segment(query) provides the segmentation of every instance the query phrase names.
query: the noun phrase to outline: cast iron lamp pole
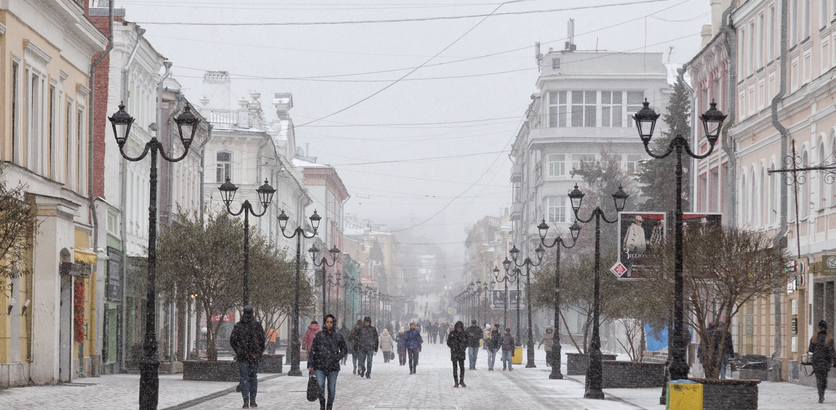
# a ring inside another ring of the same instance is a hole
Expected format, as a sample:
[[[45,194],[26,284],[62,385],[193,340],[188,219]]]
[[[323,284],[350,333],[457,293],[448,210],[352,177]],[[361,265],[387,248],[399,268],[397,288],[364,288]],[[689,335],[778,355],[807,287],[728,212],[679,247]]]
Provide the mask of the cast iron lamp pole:
[[[300,351],[301,343],[299,337],[299,311],[301,254],[301,238],[311,239],[315,236],[319,226],[321,218],[316,211],[309,217],[313,231],[309,237],[301,226],[296,227],[293,234],[287,235],[285,232],[289,218],[282,209],[281,214],[277,217],[279,221],[279,225],[283,236],[288,239],[297,238],[296,255],[296,272],[294,301],[292,325],[292,334],[290,344],[290,360],[291,368],[287,376],[303,376],[300,367]]]
[[[473,291],[475,297],[474,302],[474,306],[475,316],[477,317],[477,321],[481,330],[481,324],[486,322],[481,321],[482,317],[481,316],[484,310],[480,309],[481,305],[480,301],[482,293],[482,284],[481,279],[477,279],[476,285]]]
[[[602,220],[607,223],[614,223],[618,221],[617,217],[611,220],[607,219],[601,207],[596,207],[588,219],[583,219],[578,216],[584,194],[578,188],[577,184],[569,194],[574,214],[577,220],[584,224],[595,220],[595,237],[594,292],[593,330],[590,345],[590,364],[586,376],[586,388],[584,397],[591,399],[604,399],[602,388],[602,356],[599,330],[600,320],[599,312],[600,308],[599,292],[600,284],[600,221]],[[624,208],[628,195],[620,188],[613,196],[616,211],[621,212]]]
[[[125,111],[125,106],[120,103],[118,111],[109,118],[122,157],[131,162],[137,162],[142,160],[150,153],[150,193],[149,198],[148,281],[146,299],[146,311],[145,334],[143,345],[143,357],[140,364],[141,371],[139,395],[140,408],[155,410],[158,405],[159,381],[158,375],[159,361],[157,350],[156,333],[156,240],[157,208],[157,156],[160,155],[164,160],[172,163],[181,161],[186,157],[200,121],[191,111],[191,106],[187,103],[182,113],[175,118],[180,138],[184,148],[183,153],[178,157],[169,157],[165,152],[163,144],[154,136],[146,144],[142,153],[136,157],[132,157],[127,154],[124,148],[129,136],[130,129],[135,119]]]
[[[225,183],[219,186],[222,200],[229,214],[233,216],[244,214],[244,265],[243,288],[243,306],[249,305],[249,224],[248,220],[250,214],[255,217],[262,217],[267,211],[273,195],[277,191],[268,184],[267,180],[256,190],[263,209],[262,213],[256,213],[251,203],[247,200],[244,201],[240,209],[236,212],[231,211],[231,205],[238,187],[227,178]]]
[[[314,245],[307,251],[310,253],[312,260],[314,266],[322,269],[323,314],[323,324],[327,313],[327,302],[328,298],[327,287],[333,284],[329,278],[326,278],[326,268],[334,266],[341,251],[334,245],[329,251],[331,258],[330,264],[325,257],[321,257],[321,261],[317,262],[320,250]]]
[[[520,251],[514,245],[509,252],[513,262],[518,268],[524,266],[526,269],[525,278],[526,276],[526,293],[528,321],[527,361],[526,368],[536,368],[534,361],[534,345],[532,325],[532,315],[530,293],[530,278],[531,274],[530,269],[533,266],[538,266],[542,263],[542,259],[545,253],[545,249],[540,245],[536,248],[535,253],[539,262],[535,263],[527,256],[521,265],[517,263]],[[520,297],[518,293],[518,306]]]
[[[499,277],[500,270],[495,267],[493,271],[495,276],[495,280],[499,283],[503,283],[504,295],[504,304],[503,329],[500,330],[504,332],[504,328],[510,327],[508,320],[508,285],[513,282],[517,281],[517,278],[509,273],[512,263],[507,257],[502,263],[504,270],[504,274],[501,280]]]
[[[700,116],[703,126],[704,133],[709,144],[709,150],[702,155],[694,153],[685,137],[678,135],[672,140],[666,152],[662,154],[656,154],[651,151],[649,144],[659,115],[654,110],[649,108],[649,104],[646,99],[642,109],[633,116],[646,152],[652,157],[658,159],[665,158],[675,151],[676,157],[676,163],[675,174],[676,178],[675,241],[675,262],[674,273],[675,281],[673,337],[672,361],[669,368],[670,380],[687,379],[690,368],[686,360],[686,344],[684,329],[683,282],[683,223],[682,200],[682,181],[683,173],[682,158],[683,150],[693,159],[704,159],[712,153],[726,116],[716,108],[716,103],[712,101],[708,110]]]
[[[581,229],[580,225],[576,222],[569,228],[572,239],[572,245],[566,245],[562,237],[558,235],[551,244],[547,243],[546,238],[549,227],[544,218],[538,228],[541,241],[541,244],[547,248],[556,248],[555,280],[554,291],[554,310],[555,312],[553,333],[554,341],[552,349],[552,361],[550,364],[552,368],[549,379],[564,379],[561,370],[561,349],[559,332],[560,320],[560,296],[559,292],[560,286],[560,268],[561,248],[569,249],[575,246],[578,237]]]

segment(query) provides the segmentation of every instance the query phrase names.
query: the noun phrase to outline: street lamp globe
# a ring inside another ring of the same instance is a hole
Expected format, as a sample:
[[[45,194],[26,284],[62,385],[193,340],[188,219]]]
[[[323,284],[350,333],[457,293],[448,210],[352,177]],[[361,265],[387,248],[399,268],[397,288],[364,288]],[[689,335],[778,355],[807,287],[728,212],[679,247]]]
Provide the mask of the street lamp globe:
[[[581,226],[575,221],[571,227],[570,225],[569,231],[570,229],[570,234],[573,240],[573,242],[577,240],[579,236],[579,234],[581,230]]]
[[[716,143],[723,123],[727,116],[716,108],[716,102],[712,100],[710,107],[705,113],[700,116],[700,118],[703,123],[705,135],[709,142],[712,146]]]
[[[612,195],[615,203],[615,207],[618,212],[622,212],[625,207],[627,199],[630,196],[626,192],[625,193],[620,185],[618,191]]]
[[[114,133],[118,145],[121,149],[127,141],[131,127],[135,119],[129,115],[125,110],[124,104],[120,103],[118,111],[110,117],[108,118],[112,125]]]
[[[175,118],[174,120],[178,127],[178,131],[182,142],[184,146],[188,147],[192,142],[200,121],[200,119],[191,112],[191,106],[187,103],[182,113]]]
[[[268,181],[265,178],[264,184],[256,189],[259,199],[259,200],[265,209],[268,208],[273,196],[276,191],[273,187],[269,185]]]
[[[646,145],[650,142],[655,126],[655,124],[660,115],[656,113],[653,109],[649,108],[649,103],[646,98],[643,104],[643,108],[636,113],[633,117],[637,127],[642,142]]]
[[[568,195],[571,201],[573,210],[576,215],[581,207],[582,202],[584,195],[578,188],[578,184],[575,184],[573,189]]]
[[[233,200],[238,188],[235,184],[231,183],[228,177],[225,182],[219,187],[221,194],[221,198],[226,207],[230,206]]]
[[[287,221],[288,223],[289,218],[284,211],[283,209],[278,217],[280,229],[284,232],[287,226]]]
[[[313,214],[309,217],[311,224],[312,228],[315,233],[318,229],[320,224],[321,217],[318,215],[316,209]]]

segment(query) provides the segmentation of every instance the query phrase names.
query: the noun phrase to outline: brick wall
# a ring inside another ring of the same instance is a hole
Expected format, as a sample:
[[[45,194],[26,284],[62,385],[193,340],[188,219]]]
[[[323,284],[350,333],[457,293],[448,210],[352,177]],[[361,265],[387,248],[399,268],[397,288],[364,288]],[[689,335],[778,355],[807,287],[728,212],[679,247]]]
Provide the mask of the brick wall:
[[[646,363],[610,360],[605,360],[603,363],[603,371],[602,388],[644,388],[661,387],[665,385],[665,367],[664,363]]]

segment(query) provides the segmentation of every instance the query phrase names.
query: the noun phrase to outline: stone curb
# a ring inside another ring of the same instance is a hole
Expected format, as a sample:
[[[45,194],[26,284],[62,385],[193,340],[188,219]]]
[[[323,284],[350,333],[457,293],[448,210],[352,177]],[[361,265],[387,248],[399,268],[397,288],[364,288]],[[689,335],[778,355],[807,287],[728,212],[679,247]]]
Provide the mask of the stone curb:
[[[237,385],[233,387],[223,390],[201,397],[173,406],[162,409],[163,410],[183,410],[203,403],[236,392]],[[286,373],[282,373],[263,377],[258,379],[259,383],[265,381],[275,379],[282,376],[286,376]]]

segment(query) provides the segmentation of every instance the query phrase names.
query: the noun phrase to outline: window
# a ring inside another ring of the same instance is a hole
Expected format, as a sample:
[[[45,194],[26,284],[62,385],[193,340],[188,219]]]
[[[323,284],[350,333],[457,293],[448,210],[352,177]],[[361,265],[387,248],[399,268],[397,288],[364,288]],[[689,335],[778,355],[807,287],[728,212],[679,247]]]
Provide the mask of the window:
[[[76,131],[77,141],[76,159],[77,161],[77,187],[76,191],[83,194],[86,190],[84,189],[86,181],[84,179],[86,174],[85,157],[84,155],[85,151],[84,114],[85,112],[83,108],[78,108],[77,113]]]
[[[107,218],[107,232],[112,234],[114,235],[118,235],[119,231],[118,226],[118,218],[116,214],[109,212],[108,211]]]
[[[601,91],[601,127],[622,127],[622,116],[623,114],[622,91]]]
[[[636,92],[627,92],[627,117],[628,127],[634,127],[633,119],[633,115],[639,111],[642,107],[642,104],[644,100],[644,95],[642,91],[638,91]]]
[[[758,54],[757,59],[757,66],[760,67],[764,65],[765,45],[766,45],[765,36],[765,17],[763,13],[758,14],[758,37],[760,41],[758,41],[757,50]]]
[[[628,174],[634,174],[640,172],[641,168],[642,155],[631,154],[626,156],[627,160],[626,161],[626,170]]]
[[[820,21],[819,23],[820,29],[824,29],[826,27],[828,19],[827,6],[827,1],[825,0],[820,0]]]
[[[56,99],[56,90],[54,85],[50,85],[48,98],[49,98],[48,126],[47,153],[47,165],[45,171],[45,175],[52,179],[56,178],[54,170],[55,166],[55,149],[56,109],[57,100]]]
[[[11,158],[12,162],[18,163],[19,159],[17,152],[19,145],[18,139],[19,127],[19,112],[20,108],[19,101],[19,62],[12,62],[12,99],[11,103],[12,109],[11,123],[12,141],[12,146],[11,148],[12,154]]]
[[[809,183],[804,183],[806,184],[801,184],[798,201],[799,207],[799,219],[802,220],[807,218],[809,214],[810,192]],[[802,162],[801,167],[806,168],[809,166],[808,152],[805,149],[802,155]]]
[[[755,40],[756,34],[755,29],[755,25],[754,21],[750,21],[747,40],[748,48],[746,51],[747,59],[747,73],[751,75],[755,70],[755,61],[756,51]]]
[[[771,61],[775,53],[775,9],[774,5],[770,5],[769,10],[769,24],[767,30],[768,30],[767,49],[767,59]]]
[[[566,127],[567,99],[567,91],[558,91],[556,92],[549,92],[549,127]]]
[[[556,178],[565,177],[565,154],[548,154],[548,178]]]
[[[798,0],[791,0],[789,7],[788,17],[789,27],[789,46],[790,48],[794,47],[797,43],[797,30]]]
[[[560,69],[560,59],[558,58],[553,58],[552,61],[552,69],[556,70],[559,69]]]
[[[66,109],[66,126],[65,145],[66,151],[65,172],[65,177],[64,182],[67,187],[70,188],[70,183],[73,175],[71,166],[72,162],[72,128],[73,110],[72,101],[68,99]]]
[[[811,30],[811,0],[804,0],[803,5],[803,11],[802,30],[800,39],[803,40],[810,36]]]
[[[571,127],[596,127],[597,91],[572,91],[571,101],[572,101]]]
[[[567,217],[567,206],[568,196],[550,196],[546,197],[547,217],[548,222],[563,223],[568,222]]]
[[[572,170],[580,169],[581,162],[587,162],[587,163],[595,161],[595,154],[572,154]]]
[[[228,152],[218,152],[216,155],[217,162],[216,169],[216,183],[222,183],[231,178],[231,168],[232,154]]]

